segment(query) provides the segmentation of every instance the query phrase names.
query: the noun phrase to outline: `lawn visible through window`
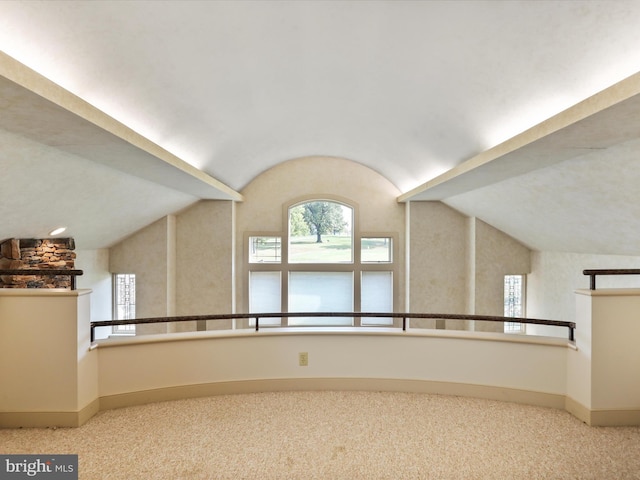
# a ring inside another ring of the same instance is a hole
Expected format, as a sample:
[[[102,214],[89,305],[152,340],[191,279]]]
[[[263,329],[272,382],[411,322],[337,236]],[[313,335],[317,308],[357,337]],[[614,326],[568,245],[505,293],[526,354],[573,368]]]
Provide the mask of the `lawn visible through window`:
[[[361,239],[361,261],[365,263],[391,263],[392,239],[388,237],[369,237]]]
[[[251,236],[253,237],[249,237],[249,262],[252,263],[281,263],[281,237]]]
[[[305,315],[279,318],[261,317],[260,326],[273,327],[284,325],[295,327],[328,326],[389,326],[394,324],[393,317],[378,318],[357,316],[357,312],[374,313],[394,312],[394,307],[397,273],[396,255],[399,242],[396,233],[372,230],[363,235],[359,230],[359,214],[357,205],[351,205],[339,199],[330,200],[325,197],[303,200],[282,205],[284,231],[246,232],[247,285],[248,291],[246,307],[250,313],[264,314],[282,311]],[[338,312],[349,312],[343,317],[333,317]],[[255,320],[249,319],[248,327],[255,326]]]
[[[353,237],[352,232],[353,212],[351,208],[336,202],[320,201],[314,201],[301,204],[291,208],[289,212],[289,263],[349,263],[353,261]]]
[[[323,243],[317,243],[315,236],[297,237],[290,240],[290,248],[289,259],[290,263],[338,263],[351,262],[352,253],[352,240],[350,236],[343,236],[323,235]]]

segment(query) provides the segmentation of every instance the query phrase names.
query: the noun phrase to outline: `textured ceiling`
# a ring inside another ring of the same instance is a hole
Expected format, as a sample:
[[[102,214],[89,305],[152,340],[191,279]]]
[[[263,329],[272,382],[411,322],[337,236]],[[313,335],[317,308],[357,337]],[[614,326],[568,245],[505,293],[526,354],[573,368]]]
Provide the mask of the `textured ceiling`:
[[[213,178],[200,179],[208,190],[220,190],[223,198],[234,198],[256,175],[283,161],[312,154],[344,157],[367,165],[388,178],[403,192],[407,192],[640,70],[640,1],[569,1],[340,1],[262,1],[0,2],[0,49],[155,144],[178,162],[151,179],[130,166],[153,154],[146,146],[121,165],[105,163],[105,142],[118,151],[130,148],[93,131],[100,146],[78,145],[77,138],[54,146],[42,116],[40,132],[17,131],[5,115],[16,110],[7,97],[0,98],[1,126],[16,144],[18,137],[92,164],[85,168],[112,169],[132,183],[141,182],[168,202],[142,219],[126,220],[127,229],[181,208],[191,200],[216,197],[167,178],[183,175],[180,160]],[[553,213],[565,228],[547,236],[545,221],[524,214],[538,189],[527,189],[527,185],[547,184],[546,194],[592,187],[596,173],[582,173],[566,165],[617,165],[621,172],[639,169],[632,138],[615,138],[617,129],[610,127],[607,152],[545,153],[548,157],[566,158],[565,163],[543,162],[509,174],[438,198],[470,215],[477,216],[538,249],[640,254],[640,248],[632,244],[634,223],[621,221],[608,229],[611,235],[577,243],[569,218],[579,217],[578,206],[589,211],[595,198],[616,206],[617,217],[601,206],[593,211],[617,221],[637,212],[624,210],[627,204],[604,193],[587,198],[581,193]],[[131,184],[117,192],[105,191],[104,223],[118,221],[107,213],[108,205],[140,201]],[[87,248],[97,248],[121,238],[122,231],[99,240],[79,225],[74,237]],[[620,186],[616,195],[640,203],[634,189]],[[1,209],[17,193],[3,188]],[[612,167],[607,183],[628,185],[615,179]],[[124,207],[117,215],[127,218],[132,213]],[[20,231],[35,231],[26,221]],[[8,154],[0,152],[0,160],[8,162]]]

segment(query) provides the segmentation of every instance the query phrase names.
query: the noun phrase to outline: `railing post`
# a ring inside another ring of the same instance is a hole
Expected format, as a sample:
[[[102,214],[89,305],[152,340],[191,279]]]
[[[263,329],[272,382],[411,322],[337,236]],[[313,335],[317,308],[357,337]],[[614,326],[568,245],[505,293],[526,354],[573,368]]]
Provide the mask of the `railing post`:
[[[407,317],[405,316],[401,317],[403,318],[402,329],[404,331],[406,331],[406,323]]]
[[[587,269],[583,270],[583,274],[590,277],[590,290],[596,290],[596,275],[640,275],[640,269]]]
[[[255,319],[255,331],[259,331],[259,317],[256,316]]]

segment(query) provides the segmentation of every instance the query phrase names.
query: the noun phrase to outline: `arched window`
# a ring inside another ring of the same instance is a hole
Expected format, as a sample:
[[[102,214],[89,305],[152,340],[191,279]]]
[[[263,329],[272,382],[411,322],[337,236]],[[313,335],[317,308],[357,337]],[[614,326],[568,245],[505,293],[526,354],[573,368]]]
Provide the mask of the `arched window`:
[[[393,254],[397,236],[390,233],[365,234],[359,231],[358,207],[351,202],[330,198],[314,198],[287,204],[283,210],[283,222],[287,227],[286,233],[246,233],[248,283],[248,311],[252,313],[281,312],[392,312],[396,274]],[[292,317],[288,319],[288,326],[334,325],[346,326],[357,325],[389,325],[393,323],[391,318],[329,317]],[[261,326],[283,326],[287,319],[262,319]]]
[[[337,202],[313,200],[291,206],[288,210],[288,255],[289,263],[353,263],[353,208]]]

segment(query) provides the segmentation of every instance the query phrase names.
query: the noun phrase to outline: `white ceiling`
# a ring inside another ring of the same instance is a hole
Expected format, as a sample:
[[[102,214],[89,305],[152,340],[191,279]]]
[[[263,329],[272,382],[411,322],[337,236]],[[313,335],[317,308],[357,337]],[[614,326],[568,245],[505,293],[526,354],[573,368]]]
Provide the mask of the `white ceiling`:
[[[618,116],[601,116],[587,128],[579,128],[583,141],[600,132],[599,146],[573,144],[569,155],[561,138],[522,147],[526,154],[500,156],[492,172],[454,177],[453,190],[430,188],[435,177],[448,171],[458,172],[465,162],[640,70],[640,1],[541,1],[143,1],[0,2],[0,50],[96,108],[87,108],[49,85],[44,87],[6,59],[0,91],[1,162],[13,179],[0,190],[0,212],[13,220],[0,225],[0,236],[33,236],[64,222],[80,248],[106,247],[129,233],[200,198],[241,198],[239,192],[258,174],[283,161],[312,154],[350,158],[383,174],[404,193],[402,200],[437,199],[500,228],[536,249],[640,255],[640,242],[635,242],[640,195],[635,189],[639,164],[636,122],[619,136]],[[13,201],[27,190],[35,171],[49,179],[46,198],[76,206],[73,214],[43,217],[31,193],[25,206]],[[73,184],[50,161],[82,163],[86,181]],[[632,103],[621,126],[640,115]],[[526,156],[527,168],[501,168]],[[577,140],[568,123],[562,131]],[[35,97],[16,83],[45,97]]]

